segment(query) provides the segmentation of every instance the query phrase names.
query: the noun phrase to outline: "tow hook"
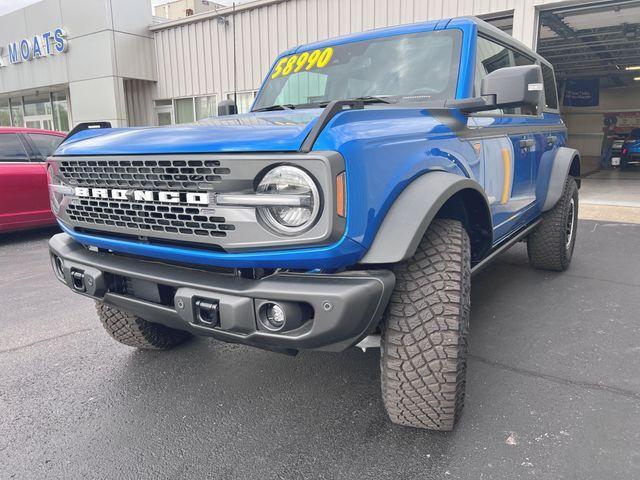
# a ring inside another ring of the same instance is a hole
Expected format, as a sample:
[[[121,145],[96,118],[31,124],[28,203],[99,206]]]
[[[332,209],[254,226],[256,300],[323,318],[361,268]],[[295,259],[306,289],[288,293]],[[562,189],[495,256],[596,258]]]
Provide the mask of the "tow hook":
[[[72,269],[70,273],[72,278],[72,286],[75,291],[80,292],[86,292],[85,279],[85,275],[83,271]]]
[[[219,306],[218,302],[214,302],[201,299],[195,302],[196,314],[197,322],[211,328],[218,326],[220,322],[219,317]]]

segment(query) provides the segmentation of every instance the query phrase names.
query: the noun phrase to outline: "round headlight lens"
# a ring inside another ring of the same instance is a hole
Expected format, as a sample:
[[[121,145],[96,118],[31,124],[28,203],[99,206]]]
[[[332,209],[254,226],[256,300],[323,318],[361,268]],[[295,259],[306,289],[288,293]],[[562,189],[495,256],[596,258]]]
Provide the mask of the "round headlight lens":
[[[301,233],[310,228],[318,216],[320,209],[320,198],[318,188],[310,175],[298,167],[283,165],[274,168],[267,173],[257,187],[257,193],[279,195],[285,198],[295,199],[292,205],[282,206],[278,205],[258,208],[258,215],[269,227],[278,233],[291,235]]]

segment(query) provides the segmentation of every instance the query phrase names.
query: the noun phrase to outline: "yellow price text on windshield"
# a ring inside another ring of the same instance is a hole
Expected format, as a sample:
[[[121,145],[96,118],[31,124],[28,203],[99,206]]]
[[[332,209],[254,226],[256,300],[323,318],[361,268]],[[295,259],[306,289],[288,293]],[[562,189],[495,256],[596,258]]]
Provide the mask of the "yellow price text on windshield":
[[[304,52],[300,54],[296,54],[285,57],[279,60],[272,73],[271,79],[289,75],[292,73],[298,73],[304,70],[309,71],[315,68],[323,68],[327,66],[332,59],[334,51],[332,47],[328,47],[322,50],[315,50],[311,52]]]

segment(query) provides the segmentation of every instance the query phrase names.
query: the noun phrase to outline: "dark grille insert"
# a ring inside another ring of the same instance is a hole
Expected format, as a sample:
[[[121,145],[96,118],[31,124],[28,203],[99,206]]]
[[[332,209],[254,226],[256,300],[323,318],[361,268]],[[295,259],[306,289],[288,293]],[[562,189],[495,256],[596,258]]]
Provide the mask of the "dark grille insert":
[[[75,186],[91,187],[165,189],[197,190],[208,184],[216,184],[222,181],[223,177],[231,173],[230,169],[221,165],[219,160],[161,160],[145,159],[135,160],[113,159],[101,160],[58,160],[60,174],[66,183]]]
[[[136,229],[147,232],[145,235],[153,236],[153,232],[192,235],[204,237],[226,237],[226,232],[235,230],[235,226],[227,223],[224,217],[201,215],[199,208],[135,203],[122,201],[95,199],[79,199],[69,204],[66,211],[70,221],[92,225],[109,225],[129,229]]]

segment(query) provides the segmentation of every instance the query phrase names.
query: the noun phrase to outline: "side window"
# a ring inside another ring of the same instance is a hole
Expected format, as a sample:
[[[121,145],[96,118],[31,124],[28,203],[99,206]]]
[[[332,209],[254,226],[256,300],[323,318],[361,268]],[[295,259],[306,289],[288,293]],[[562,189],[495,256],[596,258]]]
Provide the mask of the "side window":
[[[34,145],[37,153],[40,155],[43,160],[52,155],[64,138],[53,135],[37,134],[28,134],[28,136]]]
[[[546,107],[553,109],[558,109],[558,104],[557,89],[553,69],[542,62],[541,66],[543,75],[544,88],[546,104]]]
[[[30,160],[17,134],[0,134],[0,162],[25,162]]]
[[[531,65],[535,63],[534,59],[524,55],[519,52],[482,37],[478,37],[475,71],[474,86],[474,95],[480,95],[482,80],[490,73],[500,68],[525,65]],[[488,114],[531,114],[535,115],[535,112],[523,112],[521,108],[509,108],[490,112]]]

